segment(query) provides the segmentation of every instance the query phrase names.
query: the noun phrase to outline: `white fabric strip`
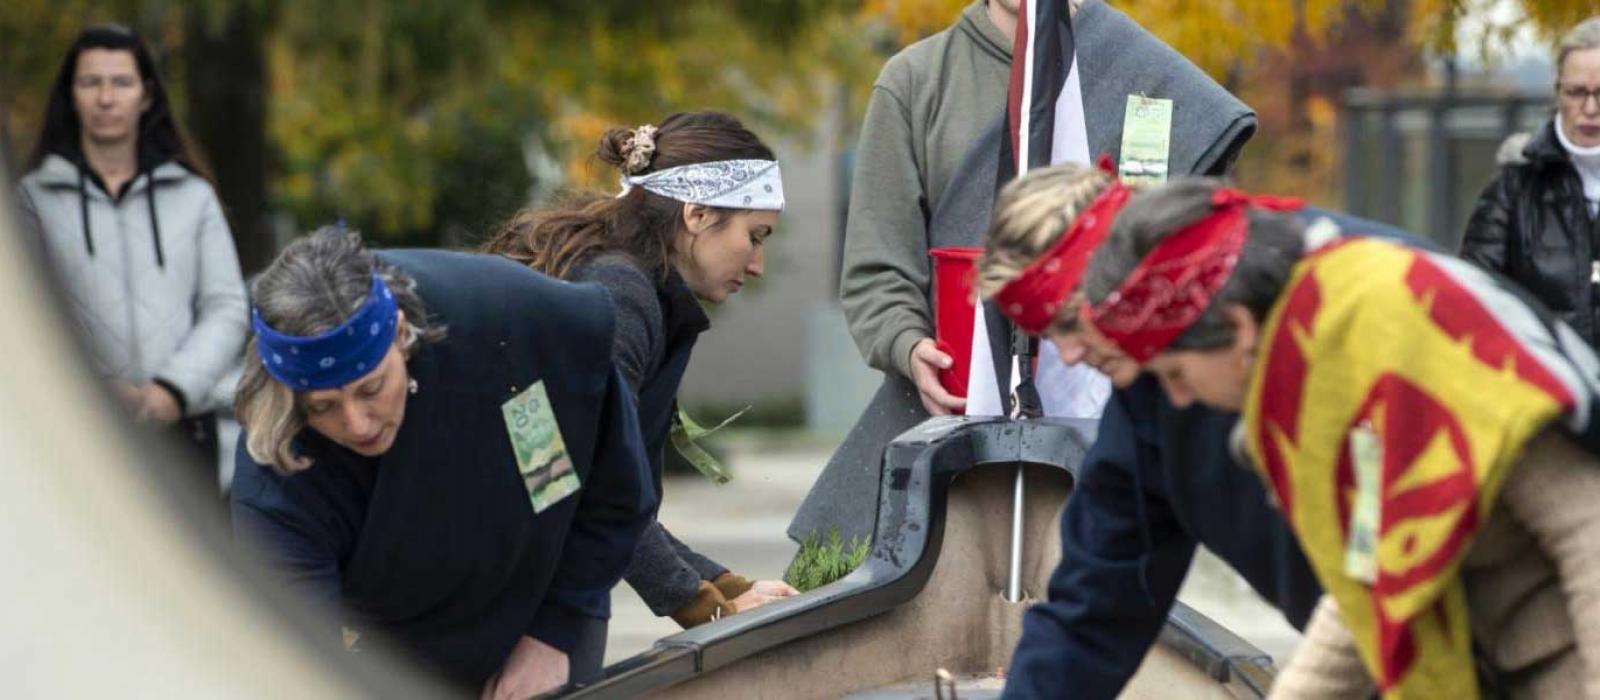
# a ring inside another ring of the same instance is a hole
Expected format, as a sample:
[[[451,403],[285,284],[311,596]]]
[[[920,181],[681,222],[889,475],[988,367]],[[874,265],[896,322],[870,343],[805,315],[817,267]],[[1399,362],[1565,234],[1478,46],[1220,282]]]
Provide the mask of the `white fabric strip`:
[[[1584,196],[1589,206],[1591,214],[1595,213],[1600,202],[1600,147],[1585,148],[1577,146],[1570,141],[1565,133],[1564,122],[1558,111],[1555,117],[1555,132],[1562,147],[1567,151],[1583,185]]]
[[[1106,376],[1086,365],[1068,366],[1062,363],[1055,345],[1047,341],[1041,342],[1039,366],[1035,379],[1046,416],[1099,419],[1112,393],[1112,386]],[[1052,149],[1052,164],[1074,163],[1093,168],[1087,140],[1087,130],[1078,63],[1074,57],[1066,82],[1057,102]]]
[[[1035,46],[1037,39],[1038,0],[1027,0],[1027,8],[1024,47],[1023,86],[1020,104],[1018,138],[1014,155],[1016,161],[1015,170],[1018,178],[1029,170],[1029,155],[1031,151],[1031,116],[1032,98],[1035,87]]]
[[[1112,391],[1108,377],[1085,365],[1068,367],[1061,362],[1054,344],[1045,340],[1040,343],[1040,354],[1035,381],[1046,416],[1074,418],[1099,418]],[[1055,109],[1051,164],[1071,163],[1091,166],[1078,62],[1074,56]],[[1002,411],[983,305],[977,304],[969,373],[967,416],[999,416]],[[1030,104],[1033,90],[1034,35],[1038,0],[1028,0],[1026,49],[1020,131],[1016,156],[1019,176],[1028,170]],[[1013,357],[1008,396],[1020,382],[1020,369]]]
[[[622,191],[618,196],[626,195],[634,186],[681,202],[721,208],[750,210],[783,211],[785,204],[780,166],[775,160],[727,160],[685,165],[637,176],[624,176],[621,181]]]
[[[975,315],[968,378],[966,416],[1001,416],[1004,412],[987,329],[984,304],[978,302],[975,306]],[[1023,83],[1016,146],[1014,156],[1018,178],[1027,171],[1030,148],[1031,99],[1034,86],[1034,50],[1037,10],[1037,0],[1026,0],[1026,11],[1019,28],[1025,38],[1023,42]],[[1019,376],[1018,368],[1013,357],[1010,385],[1007,395],[1014,392]]]

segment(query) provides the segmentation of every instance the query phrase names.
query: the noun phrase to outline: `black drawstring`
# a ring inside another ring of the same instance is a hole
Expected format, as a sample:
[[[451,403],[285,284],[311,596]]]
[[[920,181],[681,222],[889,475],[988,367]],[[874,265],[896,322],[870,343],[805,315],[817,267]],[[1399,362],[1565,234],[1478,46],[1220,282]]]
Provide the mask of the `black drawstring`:
[[[166,254],[162,247],[162,223],[155,214],[155,169],[147,169],[144,173],[144,183],[144,199],[150,206],[150,238],[155,241],[155,265],[165,271],[166,265]],[[94,257],[94,233],[90,226],[90,189],[88,189],[88,170],[82,165],[78,165],[78,214],[83,217],[83,248],[90,250],[90,257]]]
[[[155,200],[155,185],[154,170],[146,172],[147,182],[147,200],[155,252],[159,267],[164,269],[165,263]]]
[[[164,269],[165,261],[155,199],[155,190],[156,182],[153,169],[144,173],[147,179],[147,202],[155,254],[159,268]],[[79,165],[78,191],[80,198],[80,211],[85,245],[89,255],[93,257],[95,253],[89,209],[86,167]]]
[[[88,202],[87,198],[86,177],[85,169],[79,165],[78,192],[80,196],[80,208],[83,234],[86,248],[90,257],[94,256],[95,252],[91,230]]]

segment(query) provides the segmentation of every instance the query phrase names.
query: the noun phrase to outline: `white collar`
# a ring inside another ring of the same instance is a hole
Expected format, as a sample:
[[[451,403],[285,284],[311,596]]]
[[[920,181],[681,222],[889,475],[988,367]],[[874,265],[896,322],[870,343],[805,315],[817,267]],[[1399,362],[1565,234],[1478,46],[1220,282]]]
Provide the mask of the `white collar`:
[[[1580,147],[1575,145],[1570,141],[1565,133],[1562,117],[1558,111],[1555,117],[1555,131],[1560,144],[1574,160],[1587,160],[1591,161],[1600,160],[1600,145],[1589,147]]]
[[[1600,200],[1600,146],[1584,148],[1576,146],[1569,141],[1565,133],[1561,116],[1559,111],[1555,118],[1554,129],[1560,144],[1567,151],[1583,185],[1584,196],[1593,211],[1597,200]]]

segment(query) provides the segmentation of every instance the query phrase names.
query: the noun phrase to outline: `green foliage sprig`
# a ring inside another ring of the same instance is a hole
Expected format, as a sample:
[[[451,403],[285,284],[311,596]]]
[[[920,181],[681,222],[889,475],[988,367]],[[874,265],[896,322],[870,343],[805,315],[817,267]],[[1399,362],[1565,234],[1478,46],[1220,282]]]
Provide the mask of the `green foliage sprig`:
[[[870,539],[857,536],[852,538],[848,545],[842,540],[837,528],[833,528],[825,538],[815,532],[802,542],[800,549],[784,576],[784,581],[802,592],[807,592],[844,578],[864,562],[871,549]]]

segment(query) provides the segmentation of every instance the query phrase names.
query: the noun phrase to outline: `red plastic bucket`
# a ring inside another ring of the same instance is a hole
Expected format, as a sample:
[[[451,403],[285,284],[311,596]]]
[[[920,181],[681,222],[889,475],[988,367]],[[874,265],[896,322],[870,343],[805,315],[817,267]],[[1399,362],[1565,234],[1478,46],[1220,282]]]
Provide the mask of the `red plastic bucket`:
[[[952,357],[953,361],[951,368],[939,372],[940,382],[947,391],[958,397],[966,397],[969,374],[975,312],[975,286],[976,262],[982,253],[982,248],[939,248],[929,251],[933,261],[935,337],[939,349]]]

